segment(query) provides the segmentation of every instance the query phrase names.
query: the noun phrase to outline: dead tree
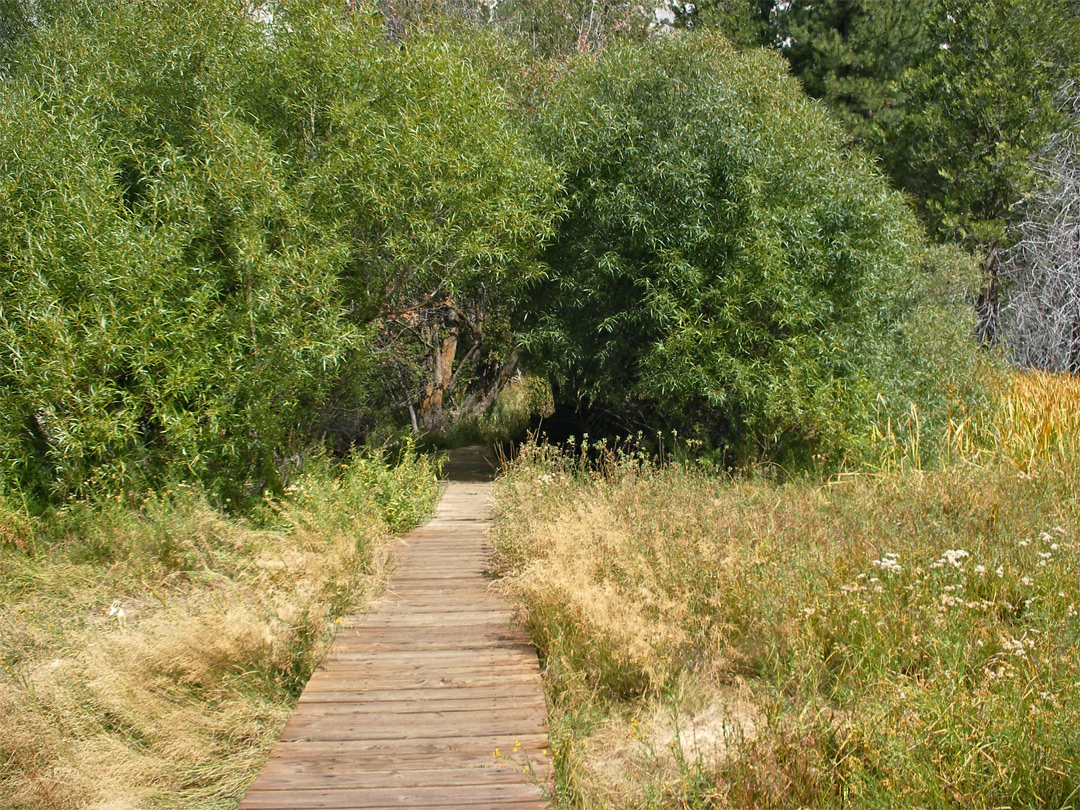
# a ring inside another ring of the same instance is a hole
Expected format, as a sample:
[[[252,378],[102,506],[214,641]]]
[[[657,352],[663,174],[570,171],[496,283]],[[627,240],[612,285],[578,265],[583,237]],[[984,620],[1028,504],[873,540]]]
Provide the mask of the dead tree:
[[[1019,229],[1019,239],[1005,259],[1005,280],[1008,290],[1008,302],[1002,312],[1002,329],[1015,361],[1022,367],[1080,374],[1080,93],[1074,85],[1068,97],[1070,112],[1069,126],[1055,136],[1037,164],[1037,169],[1046,181],[1042,189],[1025,204],[1026,215]]]

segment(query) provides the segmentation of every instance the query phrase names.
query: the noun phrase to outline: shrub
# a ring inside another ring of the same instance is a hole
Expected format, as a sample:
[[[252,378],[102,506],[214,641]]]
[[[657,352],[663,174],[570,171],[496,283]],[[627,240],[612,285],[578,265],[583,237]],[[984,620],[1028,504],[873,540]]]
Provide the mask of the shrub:
[[[383,18],[370,6],[349,9],[316,0],[277,4],[263,16],[236,0],[200,3],[111,1],[57,12],[20,38],[10,77],[0,88],[0,268],[0,387],[0,480],[52,500],[157,485],[170,478],[200,479],[229,500],[281,486],[281,467],[321,433],[328,410],[376,411],[374,404],[390,390],[404,406],[428,405],[454,385],[463,390],[474,371],[443,361],[461,333],[462,354],[478,367],[507,348],[501,309],[535,264],[531,259],[555,212],[556,177],[512,122],[500,89],[471,68],[465,48],[417,30],[404,43],[387,40]],[[411,398],[410,375],[437,382],[423,404]],[[371,427],[351,425],[350,440]]]
[[[670,35],[640,46],[614,46],[602,58],[573,61],[551,85],[540,119],[541,138],[549,154],[566,172],[569,213],[544,255],[552,273],[527,296],[522,313],[532,360],[552,375],[563,403],[586,402],[624,415],[648,413],[650,421],[731,444],[743,454],[842,456],[865,450],[868,427],[880,416],[879,397],[889,408],[904,408],[913,399],[941,418],[950,400],[942,381],[975,362],[966,334],[972,320],[962,299],[971,268],[959,255],[930,250],[903,198],[891,191],[865,155],[844,149],[842,134],[820,106],[807,99],[776,56],[763,51],[738,53],[719,37]]]
[[[224,495],[236,497],[247,484],[273,484],[278,460],[305,438],[305,414],[323,395],[332,368],[353,336],[341,317],[334,254],[321,249],[310,223],[288,192],[282,157],[237,106],[230,90],[256,64],[262,35],[236,5],[224,3],[188,8],[166,4],[152,10],[122,3],[106,5],[78,23],[65,19],[41,32],[16,77],[2,87],[0,135],[0,260],[3,264],[1,335],[0,459],[6,476],[49,496],[82,495],[160,481],[165,472],[207,479]]]

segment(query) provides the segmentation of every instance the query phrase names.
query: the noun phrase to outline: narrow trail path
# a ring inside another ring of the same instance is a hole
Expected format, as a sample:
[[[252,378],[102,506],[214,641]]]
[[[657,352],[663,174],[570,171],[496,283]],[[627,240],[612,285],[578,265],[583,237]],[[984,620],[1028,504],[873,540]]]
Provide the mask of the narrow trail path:
[[[444,493],[432,520],[399,540],[395,553],[396,566],[384,597],[344,623],[323,666],[313,674],[265,767],[240,806],[240,810],[351,810],[355,808],[491,808],[495,810],[542,810],[549,807],[539,786],[550,781],[550,759],[546,754],[546,711],[536,653],[524,632],[512,624],[511,608],[490,588],[488,526],[492,467],[478,447],[451,452]]]

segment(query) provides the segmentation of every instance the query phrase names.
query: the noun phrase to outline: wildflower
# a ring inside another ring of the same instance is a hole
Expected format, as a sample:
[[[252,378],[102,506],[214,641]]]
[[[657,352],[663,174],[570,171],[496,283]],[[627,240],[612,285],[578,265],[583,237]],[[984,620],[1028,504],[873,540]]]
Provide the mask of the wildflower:
[[[978,565],[974,567],[974,572],[977,574],[982,575],[986,573],[986,568],[982,565]]]
[[[1030,539],[1026,539],[1019,541],[1018,546],[1021,547],[1026,547],[1030,545],[1031,543]]]
[[[1022,577],[1021,582],[1023,585],[1028,586],[1032,585],[1032,581],[1030,577],[1026,576]]]
[[[901,572],[901,567],[898,561],[898,555],[894,553],[887,553],[880,559],[872,560],[872,566],[879,568],[882,572],[898,574]],[[875,581],[873,578],[871,581]]]
[[[962,560],[970,556],[966,550],[958,549],[953,550],[948,550],[943,553],[942,558],[950,565],[955,568],[960,568],[962,565]]]
[[[1004,573],[1004,569],[1003,566],[999,566],[996,570],[995,573],[999,578],[1003,577]]]
[[[1011,637],[1004,637],[1001,642],[1004,650],[1011,652],[1014,656],[1021,657],[1027,656],[1027,647],[1032,645],[1027,645],[1024,640]]]
[[[940,598],[940,603],[939,610],[943,611],[950,607],[959,606],[964,606],[964,600],[955,597],[947,593],[943,593]]]

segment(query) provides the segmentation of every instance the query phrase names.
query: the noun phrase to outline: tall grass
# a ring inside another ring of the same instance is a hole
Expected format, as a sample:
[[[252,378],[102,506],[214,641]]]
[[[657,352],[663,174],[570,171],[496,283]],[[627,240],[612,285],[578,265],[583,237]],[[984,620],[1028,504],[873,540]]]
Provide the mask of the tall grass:
[[[1042,469],[1069,476],[1076,474],[1080,454],[1080,380],[1072,375],[1034,371],[1015,371],[999,376],[992,384],[993,406],[979,411],[950,414],[943,437],[932,436],[925,442],[919,412],[913,406],[905,418],[887,420],[873,429],[873,439],[880,452],[880,470],[888,472],[960,463],[1005,462],[1022,471]]]
[[[1075,382],[1041,375],[1015,378],[1002,390],[1001,407],[974,426],[983,445],[948,465],[910,464],[828,480],[765,481],[750,474],[726,479],[687,464],[659,467],[634,454],[610,455],[593,467],[547,448],[528,447],[500,483],[496,544],[507,572],[504,581],[542,650],[551,699],[561,805],[578,808],[1080,807],[1080,583],[1080,504],[1075,474]]]
[[[1080,459],[1080,379],[1071,375],[1040,372],[1015,373],[1009,379],[1000,397],[1000,406],[994,413],[993,424],[999,451],[1027,470],[1047,465],[1058,472],[1074,474]]]
[[[431,461],[408,453],[395,466],[376,455],[355,455],[342,464],[323,457],[311,462],[283,499],[266,503],[261,515],[241,519],[218,512],[200,489],[184,486],[150,496],[136,509],[120,504],[72,505],[47,518],[30,519],[17,502],[5,504],[0,539],[0,807],[12,810],[65,810],[77,808],[232,808],[239,800],[277,736],[293,702],[322,653],[337,616],[360,605],[378,590],[390,533],[417,522],[432,505],[436,489]]]

